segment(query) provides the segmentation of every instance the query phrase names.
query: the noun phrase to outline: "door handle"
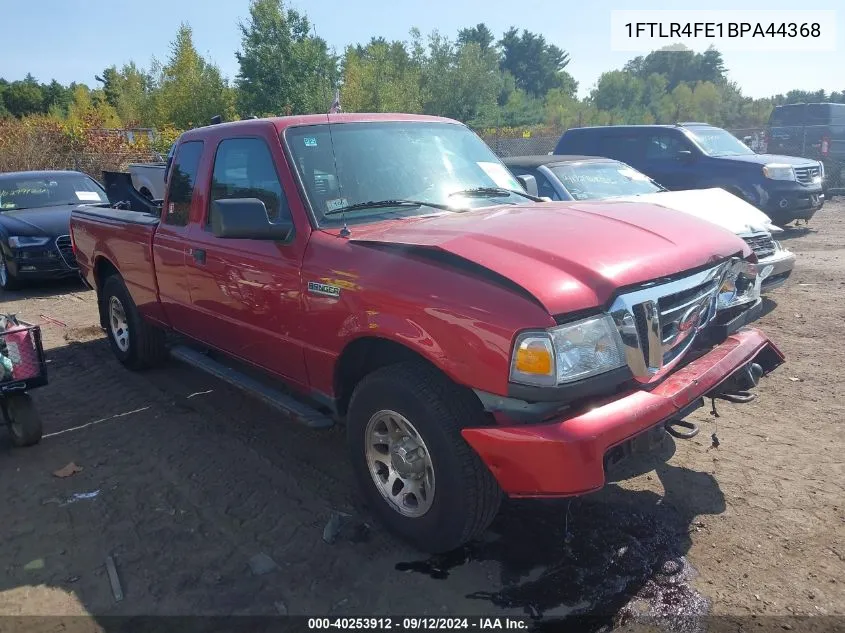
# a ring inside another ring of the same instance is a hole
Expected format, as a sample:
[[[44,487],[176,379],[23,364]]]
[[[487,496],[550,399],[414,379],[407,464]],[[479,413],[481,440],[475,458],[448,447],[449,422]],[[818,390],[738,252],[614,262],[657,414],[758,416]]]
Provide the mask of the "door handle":
[[[206,261],[206,251],[203,249],[192,249],[192,253],[195,263],[200,264],[204,264]]]

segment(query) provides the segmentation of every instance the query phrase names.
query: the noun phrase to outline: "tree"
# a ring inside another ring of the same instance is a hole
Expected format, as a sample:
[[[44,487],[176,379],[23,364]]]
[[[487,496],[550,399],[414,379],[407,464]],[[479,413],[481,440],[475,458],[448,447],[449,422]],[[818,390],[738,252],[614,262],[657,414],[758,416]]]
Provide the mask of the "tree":
[[[73,89],[64,86],[54,79],[50,84],[42,87],[43,101],[43,109],[47,112],[57,117],[66,117],[73,95]]]
[[[425,113],[449,117],[468,122],[477,118],[481,112],[488,112],[495,104],[501,88],[501,78],[495,53],[491,50],[483,51],[478,43],[472,42],[458,46],[435,31],[429,37],[428,55],[423,64],[422,77],[423,109]]]
[[[717,84],[724,82],[726,72],[721,54],[715,49],[711,47],[703,53],[696,53],[690,49],[674,50],[662,49],[651,53],[644,57],[640,56],[633,59],[625,65],[624,71],[632,74],[643,79],[653,74],[658,74],[666,77],[669,91],[673,90],[679,83],[689,83],[694,84],[700,81],[705,81]]]
[[[462,46],[470,43],[474,43],[478,44],[482,52],[485,53],[493,48],[495,41],[495,37],[490,29],[483,23],[479,23],[477,26],[461,29],[458,34],[458,44]]]
[[[27,74],[24,80],[15,81],[10,83],[5,90],[3,99],[6,108],[13,116],[20,117],[44,112],[44,98],[41,86],[39,84],[31,74]]]
[[[569,61],[569,54],[554,45],[547,44],[543,36],[531,33],[524,29],[519,36],[517,28],[513,27],[505,32],[499,43],[502,53],[500,68],[514,76],[516,86],[534,96],[542,97],[551,89],[563,87],[564,83],[575,83],[572,79],[566,80],[564,69]]]
[[[598,109],[602,110],[619,112],[641,106],[645,88],[645,84],[642,79],[630,73],[618,70],[603,73],[598,80],[596,88],[592,91],[591,98]]]
[[[388,42],[380,37],[363,46],[348,47],[343,62],[343,85],[341,93],[343,110],[362,112],[420,112],[422,108],[420,67],[419,60],[413,59],[404,42]]]
[[[310,34],[311,26],[306,16],[293,9],[286,10],[282,0],[252,0],[249,11],[250,16],[247,22],[239,24],[242,35],[242,50],[236,53],[240,69],[236,82],[238,89],[238,106],[242,115],[277,115],[327,111],[331,103],[338,74],[336,57],[329,52],[325,41]]]
[[[154,61],[153,73],[158,76],[151,99],[150,118],[157,125],[171,124],[183,129],[208,123],[212,117],[219,114],[227,118],[234,118],[234,96],[218,67],[204,60],[197,51],[192,40],[192,32],[189,25],[182,24],[171,47],[171,53],[166,64],[162,65]]]

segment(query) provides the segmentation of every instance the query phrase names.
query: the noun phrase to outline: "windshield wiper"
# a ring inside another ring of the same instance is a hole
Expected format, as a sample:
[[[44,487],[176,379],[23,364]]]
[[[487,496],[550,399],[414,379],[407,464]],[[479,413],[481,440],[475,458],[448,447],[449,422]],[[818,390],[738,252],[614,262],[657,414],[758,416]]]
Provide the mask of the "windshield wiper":
[[[529,199],[536,202],[545,202],[542,198],[532,195],[522,191],[496,187],[477,187],[450,193],[449,197],[461,195],[470,197],[474,196],[483,197],[498,197],[511,194],[515,194]]]
[[[353,211],[362,210],[392,207],[407,207],[405,208],[426,206],[448,211],[455,211],[447,205],[438,203],[403,199],[389,199],[387,200],[362,202],[326,211],[323,215],[327,216],[341,214]]]

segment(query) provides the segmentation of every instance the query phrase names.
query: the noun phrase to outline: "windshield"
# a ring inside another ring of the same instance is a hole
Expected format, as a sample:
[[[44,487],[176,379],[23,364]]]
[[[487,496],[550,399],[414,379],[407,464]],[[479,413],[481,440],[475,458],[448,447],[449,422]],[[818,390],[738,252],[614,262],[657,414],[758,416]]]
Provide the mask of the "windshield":
[[[410,200],[465,209],[504,203],[524,202],[526,197],[504,191],[454,195],[458,192],[481,188],[498,188],[522,191],[521,185],[480,138],[463,125],[435,122],[369,122],[363,123],[324,124],[289,128],[285,133],[285,139],[319,224],[342,224],[341,215],[325,213],[367,202]],[[387,206],[377,208],[357,209],[345,215],[348,223],[377,220],[387,216],[425,215],[440,212],[427,206]]]
[[[94,180],[82,174],[71,174],[55,173],[30,175],[14,174],[0,175],[0,212],[54,206],[105,203],[109,202],[105,192]]]
[[[730,156],[751,155],[755,153],[746,145],[734,136],[725,130],[717,128],[703,128],[693,129],[687,128],[687,132],[706,155],[713,156]]]
[[[599,162],[582,162],[562,164],[550,166],[551,170],[560,181],[569,194],[576,200],[586,200],[646,194],[659,192],[663,190],[651,181],[648,177],[623,163],[614,161],[603,161]]]

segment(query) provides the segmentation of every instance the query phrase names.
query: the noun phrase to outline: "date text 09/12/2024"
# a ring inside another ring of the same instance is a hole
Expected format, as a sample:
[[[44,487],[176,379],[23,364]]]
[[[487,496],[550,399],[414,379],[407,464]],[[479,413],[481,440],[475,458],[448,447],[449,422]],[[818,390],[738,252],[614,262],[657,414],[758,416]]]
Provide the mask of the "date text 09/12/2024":
[[[383,630],[406,631],[435,630],[526,630],[529,624],[527,619],[508,617],[388,617],[355,617],[351,618],[308,618],[308,630]]]

